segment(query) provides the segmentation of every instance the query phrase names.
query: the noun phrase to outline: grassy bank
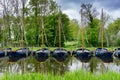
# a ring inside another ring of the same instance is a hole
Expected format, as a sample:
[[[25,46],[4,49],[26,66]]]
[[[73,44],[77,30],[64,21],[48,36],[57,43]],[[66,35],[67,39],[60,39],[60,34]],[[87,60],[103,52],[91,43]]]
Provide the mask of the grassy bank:
[[[69,46],[70,47],[67,46],[62,48],[65,48],[63,49],[70,50],[76,50],[81,47],[77,47]],[[42,48],[40,47],[27,47],[31,49],[29,50],[37,50]],[[97,48],[99,47],[85,47],[85,48],[93,51]],[[111,51],[115,49],[116,48],[118,47],[104,47]],[[11,50],[16,50],[22,48],[20,47],[9,47],[13,49]],[[48,48],[49,50],[53,50],[59,47],[45,47]],[[6,46],[6,48],[7,48],[7,47]]]
[[[65,46],[63,48],[67,50],[75,50],[79,48],[81,48],[81,46],[78,46],[78,42],[76,41],[72,41],[68,42],[65,42]],[[31,49],[29,50],[37,50],[42,48],[43,47],[38,47],[32,46],[34,47],[27,46],[25,46]],[[102,46],[97,46],[99,47],[84,47],[90,50],[94,51],[96,48],[100,47]],[[9,47],[13,49],[11,50],[16,50],[21,48],[22,47],[17,47],[16,47],[9,46],[4,48],[8,48]],[[104,47],[111,51],[115,49],[116,48],[118,47]],[[45,47],[51,50],[53,50],[59,47]],[[1,47],[0,47],[1,50],[3,48]]]
[[[60,76],[62,75],[55,75],[48,73],[50,74],[44,74],[44,75],[40,73],[27,73],[22,75],[18,74],[7,74],[1,78],[0,79],[3,80],[120,80],[120,74],[115,72],[110,72],[95,74],[89,72],[81,71],[77,71],[73,72],[69,72],[65,73],[65,75]]]

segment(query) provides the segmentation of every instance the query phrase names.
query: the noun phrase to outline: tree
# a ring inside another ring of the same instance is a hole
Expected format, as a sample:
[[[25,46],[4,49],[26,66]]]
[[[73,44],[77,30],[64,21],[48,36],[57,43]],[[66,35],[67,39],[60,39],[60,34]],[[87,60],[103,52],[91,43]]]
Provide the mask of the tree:
[[[4,39],[7,43],[6,44],[7,46],[10,45],[11,37],[11,25],[10,27],[11,23],[11,20],[10,22],[11,18],[10,16],[12,16],[13,7],[11,7],[12,5],[11,6],[11,1],[9,0],[1,0],[0,3],[0,4],[2,11],[1,12],[3,13],[1,13],[4,19],[4,26],[5,32],[4,30],[5,34],[5,39]]]
[[[24,47],[24,46],[25,41],[27,45],[26,36],[25,31],[26,33],[25,28],[25,20],[26,8],[27,8],[26,5],[28,0],[20,0],[21,2],[22,9],[21,12],[21,20],[20,18],[21,26],[21,39],[22,43],[21,41],[22,45],[20,46]]]
[[[69,24],[70,28],[70,32],[71,34],[70,35],[72,36],[70,40],[78,41],[78,36],[79,38],[78,34],[80,30],[80,28],[77,20],[75,19],[71,20],[70,21],[70,26]]]
[[[98,29],[99,25],[99,20],[96,19],[96,17],[98,14],[95,8],[94,9],[92,4],[82,4],[81,7],[81,11],[84,15],[83,14],[85,22],[89,25],[86,27],[87,31],[87,34],[85,35],[89,35],[87,37],[86,43],[89,44],[91,44],[88,46],[92,45],[90,46],[97,46],[98,42],[98,37],[99,27]]]
[[[93,21],[97,16],[98,14],[95,8],[94,9],[92,4],[82,4],[81,7],[81,9],[84,14],[85,19],[88,24],[89,24],[91,28],[94,28],[95,26],[94,27],[92,23]]]
[[[120,30],[120,18],[117,19],[113,21],[113,22],[108,25],[107,30],[109,38],[110,46],[118,46],[119,42],[119,37],[117,35]]]
[[[58,47],[59,45],[59,36],[58,31],[59,33],[58,29],[59,31],[58,26],[58,20],[59,14],[55,14],[57,15],[50,15],[46,17],[45,28],[46,26],[45,31],[47,38],[46,46],[47,45],[52,46],[56,47],[54,46]],[[67,17],[68,16],[62,13],[61,15],[62,19],[61,22],[62,20],[62,27],[61,31],[62,29],[61,34],[62,38],[61,42],[62,46],[64,46],[64,42],[68,40],[70,40],[71,36],[70,33],[69,18]]]
[[[29,11],[33,11],[31,13],[31,15],[34,15],[34,20],[33,21],[34,25],[33,25],[35,29],[36,27],[35,35],[36,45],[37,45],[41,44],[40,35],[41,37],[40,33],[41,35],[41,28],[40,30],[41,26],[40,17],[43,17],[43,24],[45,21],[45,17],[53,13],[57,8],[55,7],[57,7],[55,2],[52,0],[30,0],[29,4],[32,6],[30,6],[31,10]]]
[[[39,16],[41,13],[40,14],[41,10],[40,12],[41,6],[40,8],[41,2],[43,0],[30,0],[29,4],[32,6],[30,7],[32,10],[31,9],[32,13],[33,15],[34,13],[34,19],[33,24],[34,22],[34,27],[36,30],[35,35],[36,45],[39,45],[39,40],[40,28],[39,29],[40,25],[39,23],[40,19],[40,16]],[[47,0],[45,0],[45,1],[46,1]]]
[[[87,32],[85,33],[87,34],[86,37],[87,37],[86,41],[86,45],[90,46],[98,46],[99,42],[98,44],[99,40],[99,37],[100,27],[99,23],[100,25],[100,20],[96,19],[94,19],[92,23],[92,24],[94,27],[95,28],[90,28],[90,25],[89,25],[85,28]],[[88,39],[88,40],[87,41],[87,39]],[[91,45],[89,45],[89,44],[90,44]]]

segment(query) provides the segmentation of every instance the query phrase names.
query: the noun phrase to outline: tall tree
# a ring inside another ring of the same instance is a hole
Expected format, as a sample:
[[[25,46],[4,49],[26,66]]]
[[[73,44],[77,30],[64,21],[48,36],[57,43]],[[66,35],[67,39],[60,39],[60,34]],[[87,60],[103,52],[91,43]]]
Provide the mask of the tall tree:
[[[95,8],[94,9],[92,4],[82,4],[81,6],[81,10],[84,15],[82,16],[84,16],[85,24],[88,24],[88,27],[86,27],[87,29],[87,36],[88,34],[86,43],[91,45],[88,46],[97,46],[98,42],[98,34],[99,30],[98,32],[99,29],[98,28],[99,22],[96,18],[96,17],[98,14]]]
[[[119,38],[120,24],[120,18],[117,19],[113,21],[113,22],[108,25],[107,30],[109,38],[109,42],[110,46],[119,46],[120,45],[119,42],[120,38]]]
[[[0,11],[3,13],[1,13],[3,17],[4,15],[4,21],[5,27],[4,25],[5,29],[5,39],[7,43],[5,44],[9,45],[10,45],[11,35],[11,25],[10,27],[11,23],[11,17],[9,16],[12,16],[13,6],[12,8],[11,1],[9,0],[1,0],[0,3],[0,5],[3,11]],[[8,43],[9,43],[10,44],[8,44]]]
[[[51,46],[52,46],[56,47],[54,46],[58,47],[59,45],[59,32],[58,34],[59,30],[58,25],[58,20],[59,14],[62,14],[61,15],[61,20],[62,24],[61,29],[61,37],[62,35],[61,40],[61,45],[64,46],[65,45],[64,42],[71,39],[71,35],[70,30],[71,29],[69,25],[70,23],[69,22],[69,18],[67,17],[68,16],[62,13],[58,13],[58,14],[54,15],[50,15],[46,17],[45,28],[46,26],[45,31],[47,34],[46,33],[47,39],[46,45]]]
[[[22,43],[22,47],[24,47],[25,40],[27,44],[26,38],[25,29],[25,20],[26,8],[27,8],[26,5],[28,0],[20,0],[21,2],[22,9],[21,12],[21,17],[20,22],[21,20],[21,34],[22,32],[21,37]]]
[[[41,34],[40,36],[41,32],[41,26],[40,17],[43,16],[43,24],[45,21],[45,17],[52,14],[54,12],[56,8],[56,3],[52,0],[30,0],[30,2],[29,2],[31,6],[32,15],[34,15],[34,25],[33,25],[36,30],[35,33],[35,38],[36,42],[35,40],[36,44],[37,45],[41,44],[41,39],[40,41],[41,37],[40,38]]]
[[[39,45],[40,41],[40,25],[41,27],[40,22],[40,16],[43,16],[44,15],[46,10],[44,9],[46,9],[46,5],[48,2],[48,0],[30,0],[31,9],[32,9],[34,16],[34,20],[35,24],[34,25],[36,29],[36,34],[35,35],[36,39],[35,37],[36,43],[36,45]]]
[[[80,30],[80,28],[77,20],[75,19],[71,20],[70,21],[70,26],[69,24],[70,28],[71,33],[70,31],[72,38],[71,36],[71,40],[78,41],[78,36],[79,38],[78,33]]]

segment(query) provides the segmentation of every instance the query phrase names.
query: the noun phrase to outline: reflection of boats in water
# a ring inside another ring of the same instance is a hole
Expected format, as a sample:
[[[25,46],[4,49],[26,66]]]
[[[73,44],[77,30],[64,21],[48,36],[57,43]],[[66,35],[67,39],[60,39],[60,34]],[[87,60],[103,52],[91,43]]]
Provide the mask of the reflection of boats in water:
[[[57,61],[62,62],[64,62],[67,58],[69,56],[69,52],[66,50],[62,48],[58,48],[56,49],[51,53],[52,57],[54,57]]]
[[[17,62],[19,60],[27,57],[30,56],[31,52],[29,49],[30,48],[23,48],[19,49],[15,51],[10,51],[8,55],[10,63],[11,62]]]
[[[120,48],[115,48],[117,49],[114,49],[113,53],[113,57],[116,59],[120,59]]]
[[[112,62],[113,62],[113,56],[112,58],[113,53],[104,48],[97,48],[95,52],[95,56],[100,59],[104,62],[109,62],[107,63]]]
[[[35,52],[35,58],[38,60],[36,61],[43,62],[45,61],[49,58],[50,54],[50,50],[46,48],[42,48],[44,49],[40,49]]]
[[[94,53],[87,49],[77,49],[77,50],[73,52],[73,54],[76,58],[82,62],[89,62],[93,54],[91,53]]]

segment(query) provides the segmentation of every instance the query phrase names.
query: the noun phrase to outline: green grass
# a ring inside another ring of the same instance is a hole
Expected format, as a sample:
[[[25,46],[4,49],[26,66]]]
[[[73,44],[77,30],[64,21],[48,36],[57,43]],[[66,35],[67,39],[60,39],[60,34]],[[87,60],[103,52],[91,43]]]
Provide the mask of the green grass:
[[[49,73],[48,74],[34,73],[27,73],[20,75],[22,74],[10,74],[12,75],[8,74],[7,74],[0,79],[3,80],[120,80],[120,74],[116,72],[111,72],[111,71],[103,73],[93,73],[79,70],[78,71],[72,72],[67,72],[63,75],[59,75],[59,74],[54,75]]]
[[[63,47],[64,49],[69,50],[75,50],[79,48],[80,47],[75,47],[72,46],[68,47]],[[40,47],[30,47],[29,46],[30,50],[37,50],[42,48]],[[92,50],[94,51],[97,47],[86,47],[87,49]],[[115,47],[104,47],[111,51],[115,49]],[[48,47],[48,49],[53,50],[57,48],[58,47]],[[22,48],[20,47],[15,47],[17,48],[12,47],[13,50],[16,50]],[[117,47],[116,46],[116,48],[117,48]]]
[[[70,46],[66,46],[62,48],[65,48],[63,49],[70,50],[75,50],[81,47]],[[27,47],[31,49],[29,50],[37,50],[42,48],[40,47]],[[111,51],[115,49],[116,48],[118,47],[104,47]],[[93,51],[98,47],[84,47],[90,50],[94,50]],[[12,50],[16,50],[22,48],[20,47],[12,47],[11,46]],[[50,50],[53,50],[57,48],[58,47],[46,47]]]
[[[65,42],[65,47],[62,48],[65,48],[67,50],[75,50],[81,47],[78,47],[78,41],[68,41],[70,42]],[[42,48],[40,47],[29,47],[31,51],[32,50],[37,50]],[[95,47],[84,47],[86,48],[93,51],[97,48]],[[115,49],[115,47],[104,47],[111,51]],[[12,50],[16,50],[22,47],[12,47],[11,46]],[[53,50],[58,47],[48,47],[48,49]],[[5,48],[7,48],[6,46]],[[10,47],[10,46],[9,45],[9,47]],[[116,48],[117,48],[117,47],[116,46]]]

